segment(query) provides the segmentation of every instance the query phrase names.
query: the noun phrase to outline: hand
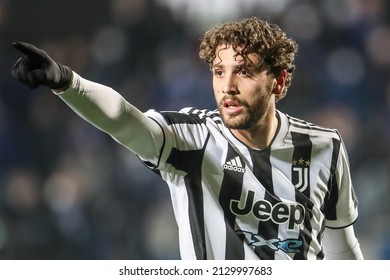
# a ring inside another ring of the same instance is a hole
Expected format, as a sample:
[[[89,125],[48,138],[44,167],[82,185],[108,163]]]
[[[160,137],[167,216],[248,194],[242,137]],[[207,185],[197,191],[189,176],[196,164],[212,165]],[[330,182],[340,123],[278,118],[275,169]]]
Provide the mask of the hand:
[[[34,46],[34,45],[22,42],[14,42],[13,47],[23,53],[23,57],[19,58],[12,68],[12,76],[16,79],[26,84],[31,89],[38,87],[40,85],[45,85],[52,89],[66,89],[72,80],[73,74],[72,70],[68,67],[56,62],[44,51]]]

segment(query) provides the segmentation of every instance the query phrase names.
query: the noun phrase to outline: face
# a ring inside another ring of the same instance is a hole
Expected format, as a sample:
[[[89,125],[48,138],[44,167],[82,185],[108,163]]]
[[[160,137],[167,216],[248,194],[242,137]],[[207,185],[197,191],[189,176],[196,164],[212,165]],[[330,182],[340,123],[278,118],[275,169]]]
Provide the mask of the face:
[[[271,110],[275,105],[275,98],[273,92],[273,86],[277,83],[273,76],[268,74],[266,70],[260,70],[260,62],[258,58],[250,54],[248,57],[251,63],[246,63],[242,56],[237,56],[232,47],[223,45],[217,49],[217,55],[213,63],[212,69],[213,75],[213,87],[217,105],[221,116],[225,126],[231,129],[249,129],[260,124],[264,118]]]

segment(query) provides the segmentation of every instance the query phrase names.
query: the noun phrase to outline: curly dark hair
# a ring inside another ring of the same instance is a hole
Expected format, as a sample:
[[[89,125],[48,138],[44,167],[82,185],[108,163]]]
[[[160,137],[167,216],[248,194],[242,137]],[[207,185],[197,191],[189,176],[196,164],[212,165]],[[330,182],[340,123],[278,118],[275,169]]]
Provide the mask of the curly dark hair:
[[[260,19],[256,17],[251,17],[236,21],[228,22],[216,25],[206,32],[200,44],[199,53],[199,57],[208,63],[211,68],[213,62],[217,55],[215,50],[221,45],[232,46],[239,56],[240,55],[247,59],[249,54],[254,54],[262,63],[261,67],[271,73],[276,75],[285,69],[287,73],[285,87],[283,93],[277,97],[276,102],[285,96],[290,85],[291,85],[292,75],[295,69],[294,59],[298,50],[298,46],[296,42],[290,38],[281,30],[279,26]]]

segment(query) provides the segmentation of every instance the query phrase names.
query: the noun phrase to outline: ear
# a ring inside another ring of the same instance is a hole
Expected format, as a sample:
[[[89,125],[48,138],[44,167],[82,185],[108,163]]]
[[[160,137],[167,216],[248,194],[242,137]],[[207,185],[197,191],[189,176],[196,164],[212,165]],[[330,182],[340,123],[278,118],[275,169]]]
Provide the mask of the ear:
[[[285,87],[285,84],[287,76],[287,72],[286,70],[282,70],[278,75],[275,75],[274,79],[274,83],[273,90],[272,92],[276,95],[281,95]]]

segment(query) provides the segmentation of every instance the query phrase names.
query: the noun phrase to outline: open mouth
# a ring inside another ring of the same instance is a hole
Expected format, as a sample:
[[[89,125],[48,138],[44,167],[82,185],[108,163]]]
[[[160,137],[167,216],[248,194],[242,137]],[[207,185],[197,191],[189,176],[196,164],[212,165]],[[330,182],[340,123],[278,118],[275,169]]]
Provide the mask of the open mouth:
[[[234,108],[241,107],[241,106],[237,101],[229,100],[230,101],[225,101],[223,102],[223,106],[226,108]]]
[[[239,102],[235,100],[226,100],[224,101],[223,102],[223,107],[225,112],[230,115],[236,114],[240,112],[243,108],[242,104]]]

